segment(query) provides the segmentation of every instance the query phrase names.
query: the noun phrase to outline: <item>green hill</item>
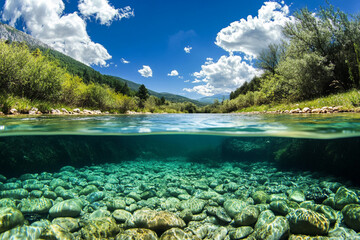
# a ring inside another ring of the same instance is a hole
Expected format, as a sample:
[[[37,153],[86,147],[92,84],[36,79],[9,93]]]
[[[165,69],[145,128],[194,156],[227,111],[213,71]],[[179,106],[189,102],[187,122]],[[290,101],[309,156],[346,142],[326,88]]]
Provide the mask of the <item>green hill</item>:
[[[4,24],[0,22],[0,39],[4,39],[13,42],[25,42],[29,46],[32,51],[38,48],[46,55],[52,60],[57,61],[61,67],[65,68],[69,73],[80,76],[85,83],[93,82],[107,85],[113,88],[118,92],[124,93],[128,95],[134,95],[139,88],[140,84],[116,76],[104,75],[89,66],[78,61],[60,52],[55,50],[38,40],[29,35],[14,28],[8,25]],[[174,94],[168,93],[159,93],[149,89],[149,94],[155,96],[159,98],[164,97],[166,100],[174,102],[191,102],[199,106],[205,105],[198,101]],[[124,89],[125,82],[130,89],[130,92],[126,92]]]

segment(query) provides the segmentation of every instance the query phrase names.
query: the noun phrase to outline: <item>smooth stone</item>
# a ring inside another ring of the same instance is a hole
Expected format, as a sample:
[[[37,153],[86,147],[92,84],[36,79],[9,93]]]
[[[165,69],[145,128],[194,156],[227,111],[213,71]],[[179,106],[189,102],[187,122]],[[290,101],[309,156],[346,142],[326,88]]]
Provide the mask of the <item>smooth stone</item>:
[[[78,219],[67,217],[64,218],[55,218],[52,222],[52,224],[56,224],[63,228],[72,233],[73,232],[80,230],[79,219]]]
[[[188,209],[194,214],[196,214],[202,212],[206,204],[206,201],[201,199],[193,198],[188,200],[182,201],[181,200],[180,206],[179,204],[181,210]]]
[[[229,216],[233,218],[236,214],[240,213],[248,204],[246,202],[236,199],[229,199],[224,202],[224,207]]]
[[[180,218],[173,213],[170,212],[160,211],[159,212],[148,209],[141,209],[143,210],[138,210],[134,212],[133,216],[134,222],[137,227],[141,227],[148,228],[152,230],[156,230],[165,231],[171,228],[176,227],[182,228],[186,226],[185,222]]]
[[[348,204],[350,205],[346,205],[341,212],[343,215],[345,224],[356,231],[360,231],[360,205],[358,204]]]
[[[256,204],[265,204],[269,198],[268,194],[263,191],[258,191],[254,192],[251,196]]]
[[[315,211],[322,214],[329,220],[331,224],[336,222],[338,218],[338,215],[336,211],[330,207],[325,205],[317,205],[315,209]]]
[[[136,201],[140,201],[141,200],[141,196],[135,192],[131,192],[126,196],[133,199]]]
[[[5,182],[7,179],[4,175],[0,174],[0,182]]]
[[[328,237],[324,236],[314,236],[314,237],[306,235],[291,235],[288,240],[332,240]]]
[[[110,217],[111,215],[112,214],[108,211],[103,209],[99,209],[90,214],[89,219],[93,220],[101,218]]]
[[[213,231],[209,231],[207,237],[207,239],[220,240],[222,240],[226,238],[228,232],[227,228],[223,227],[219,227],[217,228]]]
[[[172,228],[166,231],[161,235],[160,240],[200,240],[200,239],[187,233],[183,230],[178,228]]]
[[[57,198],[57,194],[56,193],[52,191],[46,190],[43,194],[44,197],[47,198],[54,200]]]
[[[248,236],[252,233],[253,233],[254,229],[252,227],[248,226],[245,226],[237,228],[235,230],[231,230],[229,235],[231,240],[237,240],[242,239]]]
[[[36,213],[41,214],[48,213],[50,208],[53,206],[53,205],[51,200],[46,198],[30,198],[26,199],[22,199],[19,205],[18,206],[19,210],[23,213]]]
[[[292,190],[290,190],[289,193],[289,200],[300,203],[305,201],[306,200],[303,191],[296,189]]]
[[[17,227],[2,233],[1,235],[0,233],[0,240],[18,240],[16,239],[23,240],[32,240],[39,239],[43,230],[44,229],[40,227],[28,226],[23,226],[21,227]]]
[[[356,240],[360,240],[360,237],[358,233],[352,229],[347,228],[343,227],[337,227],[332,229],[331,229],[328,234],[331,240],[342,239]]]
[[[235,215],[234,220],[235,224],[238,226],[250,226],[256,223],[260,213],[257,207],[255,206],[247,206],[239,213]]]
[[[15,200],[14,202],[12,199],[8,198],[3,198],[5,199],[0,199],[0,207],[11,207],[16,208]]]
[[[290,228],[288,220],[284,217],[280,216],[276,216],[271,222],[265,224],[258,228],[255,228],[255,233],[256,239],[265,239],[269,240],[276,239],[286,239],[286,238],[289,234],[289,230]]]
[[[56,224],[51,224],[45,228],[42,233],[40,237],[40,239],[54,239],[59,240],[57,239],[66,240],[72,240],[74,239],[71,233],[65,229]]]
[[[279,201],[275,201],[270,203],[270,209],[274,212],[284,216],[294,210],[289,206],[288,201],[280,200]]]
[[[169,211],[173,210],[175,211],[177,206],[179,205],[180,201],[179,199],[172,197],[170,197],[168,198],[160,204],[162,209],[164,210],[168,210]]]
[[[82,189],[79,193],[80,197],[82,195],[87,195],[91,193],[99,191],[97,187],[94,185],[87,185],[86,187]]]
[[[325,235],[328,233],[330,225],[330,221],[323,215],[314,211],[302,208],[300,208],[296,210],[291,212],[286,216],[289,222],[291,232],[295,234],[316,235]]]
[[[9,190],[1,191],[0,193],[0,197],[2,198],[6,198],[19,199],[27,198],[29,196],[29,192],[27,190],[23,189],[14,189],[13,190]]]
[[[335,209],[338,210],[342,210],[342,208],[349,204],[355,204],[360,203],[360,202],[355,192],[351,191],[344,187],[340,187],[337,191],[334,198],[335,204]]]
[[[61,187],[66,188],[70,188],[69,183],[68,183],[63,180],[59,178],[55,178],[57,179],[53,179],[50,183],[50,185],[51,189],[55,189],[60,186]]]
[[[100,191],[96,191],[98,192],[94,192],[90,193],[87,197],[87,200],[91,203],[96,202],[102,200],[105,196],[104,192]]]
[[[10,182],[8,183],[2,184],[1,186],[1,190],[8,190],[21,189],[22,187],[20,183],[16,182]]]
[[[125,201],[123,199],[119,199],[115,198],[115,199],[108,200],[106,203],[107,208],[111,211],[119,209],[125,209],[126,205]]]
[[[80,215],[81,211],[81,207],[79,203],[79,202],[74,199],[69,199],[56,204],[49,210],[50,217],[54,218],[59,217],[77,217]]]
[[[261,212],[255,225],[255,229],[258,229],[272,222],[275,218],[275,214],[270,210],[266,210],[262,212]]]
[[[94,220],[89,220],[81,223],[82,228],[81,229],[81,234],[82,238],[87,239],[93,239],[95,238],[106,239],[115,237],[119,232],[120,230],[116,223],[115,219],[111,217],[104,217],[106,218],[101,218]]]
[[[149,229],[139,228],[132,228],[134,229],[129,229],[124,231],[123,233],[119,233],[116,237],[115,240],[157,240],[159,239],[156,233],[153,231]]]
[[[30,192],[30,197],[33,198],[40,198],[43,194],[43,192],[39,190],[34,190]]]
[[[205,207],[206,212],[210,215],[215,216],[220,220],[226,223],[230,223],[232,220],[232,219],[226,212],[224,208],[220,207],[210,206],[206,206],[208,207]]]
[[[193,216],[192,212],[188,209],[184,209],[186,210],[181,211],[179,215],[179,217],[183,219],[186,223],[191,221],[192,219],[193,221]]]
[[[49,220],[45,219],[41,219],[41,220],[33,222],[30,226],[37,227],[41,227],[43,229],[50,225],[51,223]]]
[[[119,209],[117,210],[115,210],[112,214],[112,216],[117,222],[124,223],[128,220],[132,218],[133,215],[129,212],[125,210]]]
[[[20,211],[15,208],[9,207],[3,207],[1,208],[0,209],[0,233],[1,233],[15,227],[23,224],[25,220],[23,215]]]

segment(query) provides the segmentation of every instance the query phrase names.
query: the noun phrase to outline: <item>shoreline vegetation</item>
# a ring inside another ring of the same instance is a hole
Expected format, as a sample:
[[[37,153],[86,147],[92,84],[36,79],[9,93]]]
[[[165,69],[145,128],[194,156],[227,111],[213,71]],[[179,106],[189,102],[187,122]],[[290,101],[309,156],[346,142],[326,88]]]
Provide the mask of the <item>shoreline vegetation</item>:
[[[329,4],[315,13],[303,8],[294,14],[294,21],[287,23],[283,29],[284,41],[279,44],[270,44],[266,50],[262,51],[257,60],[257,67],[263,70],[262,75],[254,77],[250,82],[246,82],[230,94],[230,99],[221,101],[215,100],[213,104],[198,106],[191,102],[171,102],[163,97],[159,98],[149,94],[149,90],[142,84],[137,91],[128,87],[126,83],[111,80],[100,74],[96,77],[87,77],[87,73],[75,73],[74,66],[66,66],[45,51],[29,48],[26,44],[7,41],[0,41],[0,112],[4,114],[85,114],[89,115],[98,114],[173,113],[321,113],[344,112],[360,112],[360,15],[350,16]]]

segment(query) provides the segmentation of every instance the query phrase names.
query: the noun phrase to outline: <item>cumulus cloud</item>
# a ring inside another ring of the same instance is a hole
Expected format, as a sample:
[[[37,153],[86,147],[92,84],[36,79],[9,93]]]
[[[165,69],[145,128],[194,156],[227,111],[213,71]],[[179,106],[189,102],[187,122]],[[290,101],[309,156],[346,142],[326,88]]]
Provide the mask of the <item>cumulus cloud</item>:
[[[266,48],[272,43],[279,43],[282,38],[282,27],[289,21],[293,21],[293,17],[289,17],[289,7],[284,2],[278,3],[279,2],[267,1],[258,11],[258,16],[254,17],[250,15],[246,19],[242,19],[239,21],[232,22],[229,26],[221,30],[217,35],[215,44],[229,52],[241,52],[256,58],[261,51]]]
[[[178,76],[179,74],[177,70],[172,70],[171,73],[166,74],[169,76]]]
[[[138,70],[138,71],[141,75],[142,76],[148,78],[148,77],[152,77],[152,70],[149,66],[143,65],[143,68]]]
[[[132,16],[134,16],[134,11],[128,6],[123,8],[117,9],[114,8],[114,7],[109,4],[108,0],[80,0],[78,6],[80,12],[83,16],[88,17],[94,16],[96,20],[100,21],[101,24],[110,25],[113,20],[120,20],[123,18],[128,18]]]
[[[192,83],[198,83],[203,82],[207,84],[205,84],[196,86],[192,88],[185,88],[182,90],[189,92],[196,92],[202,95],[211,96],[215,94],[224,93],[228,93],[240,86],[247,81],[249,81],[256,75],[260,74],[259,70],[258,70],[241,59],[243,58],[234,54],[229,56],[223,56],[216,62],[211,61],[213,60],[208,61],[201,67],[201,71],[193,73],[193,75],[197,79]]]
[[[108,66],[106,61],[112,58],[106,49],[101,44],[93,42],[87,32],[86,27],[86,22],[76,12],[68,14],[64,14],[65,6],[63,0],[6,0],[5,3],[2,16],[3,20],[8,21],[10,25],[15,26],[18,20],[22,19],[24,23],[24,29],[34,37],[44,42],[53,48],[82,62],[88,65],[93,64],[104,66]]]
[[[191,52],[192,48],[193,47],[188,46],[184,48],[184,51],[189,54]]]
[[[129,61],[128,61],[123,58],[121,58],[121,62],[125,64],[129,64],[131,62]]]

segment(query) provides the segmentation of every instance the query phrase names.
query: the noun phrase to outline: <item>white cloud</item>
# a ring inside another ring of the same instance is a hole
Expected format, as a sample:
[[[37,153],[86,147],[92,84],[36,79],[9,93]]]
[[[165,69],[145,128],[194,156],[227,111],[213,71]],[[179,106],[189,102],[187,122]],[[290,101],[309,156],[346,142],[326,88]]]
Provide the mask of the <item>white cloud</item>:
[[[184,50],[186,53],[190,53],[192,49],[192,47],[188,46],[184,48]]]
[[[6,0],[5,3],[2,16],[3,20],[8,21],[10,25],[14,26],[21,17],[24,23],[24,29],[34,37],[42,41],[52,47],[52,48],[72,57],[75,59],[88,65],[93,64],[103,66],[107,66],[109,65],[105,62],[111,58],[111,56],[101,44],[93,42],[87,32],[86,27],[86,22],[76,12],[68,14],[64,14],[65,6],[63,0]]]
[[[187,83],[191,81],[190,80],[186,80],[183,82]]]
[[[121,58],[121,62],[125,64],[129,64],[131,62],[129,61],[128,61],[123,58]]]
[[[177,70],[172,70],[171,73],[166,74],[169,76],[178,76],[179,74]]]
[[[193,83],[205,82],[207,84],[196,86],[192,88],[185,88],[182,90],[189,92],[196,92],[202,95],[211,96],[215,94],[224,93],[228,93],[241,86],[244,82],[249,81],[256,75],[260,74],[260,71],[256,69],[252,66],[247,63],[239,56],[230,54],[230,56],[223,56],[216,62],[208,61],[201,67],[201,71],[193,73],[193,76],[197,78]]]
[[[86,17],[95,16],[96,20],[99,20],[101,24],[110,25],[113,20],[120,20],[123,18],[128,18],[132,16],[134,16],[134,11],[128,6],[124,8],[116,9],[112,6],[109,4],[108,0],[80,0],[78,6],[80,13]]]
[[[141,76],[148,78],[148,77],[152,77],[152,70],[149,66],[143,65],[143,68],[137,71],[141,74]]]
[[[232,22],[229,26],[221,30],[217,35],[216,44],[228,52],[242,52],[252,57],[257,57],[259,53],[271,43],[279,43],[282,38],[282,27],[289,21],[293,21],[293,17],[289,17],[289,7],[282,2],[281,4],[273,1],[267,1],[258,11],[258,16],[254,17],[250,15],[246,19],[242,19],[239,21]]]

